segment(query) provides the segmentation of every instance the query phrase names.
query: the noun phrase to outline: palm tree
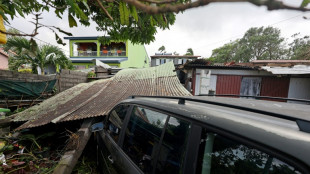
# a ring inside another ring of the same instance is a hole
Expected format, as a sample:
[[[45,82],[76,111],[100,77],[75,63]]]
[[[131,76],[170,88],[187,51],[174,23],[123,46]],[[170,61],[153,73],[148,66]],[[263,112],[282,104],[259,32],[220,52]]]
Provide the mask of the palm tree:
[[[32,68],[32,73],[37,73],[37,67],[41,68],[41,73],[43,76],[44,72],[44,68],[48,66],[49,65],[53,65],[57,67],[59,64],[61,68],[66,69],[71,69],[72,65],[71,61],[67,58],[60,48],[59,48],[55,46],[47,45],[39,46],[32,40],[27,40],[26,38],[22,37],[12,37],[10,38],[9,38],[7,43],[4,47],[5,50],[10,50],[16,53],[16,54],[10,57],[9,60],[9,68],[12,70],[18,70],[19,67],[24,64],[30,64]]]

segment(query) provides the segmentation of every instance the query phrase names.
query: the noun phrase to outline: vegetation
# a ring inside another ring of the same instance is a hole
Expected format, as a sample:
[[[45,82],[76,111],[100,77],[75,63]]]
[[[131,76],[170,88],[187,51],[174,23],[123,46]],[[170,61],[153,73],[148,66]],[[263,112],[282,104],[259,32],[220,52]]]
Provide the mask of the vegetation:
[[[166,52],[165,47],[166,46],[162,46],[157,50],[161,52],[161,53],[165,53]]]
[[[85,0],[58,0],[54,1],[50,0],[33,1],[25,0],[21,1],[13,0],[2,0],[0,3],[0,14],[4,20],[8,22],[8,17],[15,18],[20,16],[23,17],[30,14],[36,15],[33,22],[34,26],[34,31],[30,34],[13,34],[16,36],[30,36],[32,37],[38,34],[40,28],[44,27],[49,29],[55,33],[55,38],[59,44],[64,44],[62,40],[58,35],[59,33],[63,33],[67,35],[71,35],[71,33],[64,31],[58,26],[44,25],[41,21],[40,13],[45,12],[54,12],[59,18],[68,17],[70,27],[77,27],[79,25],[89,26],[91,21],[94,21],[97,25],[97,30],[103,32],[103,35],[107,35],[112,36],[109,38],[102,38],[102,42],[106,43],[110,41],[110,39],[119,40],[129,39],[134,43],[140,43],[145,44],[155,40],[154,36],[158,28],[163,29],[168,29],[175,22],[175,13],[181,12],[187,9],[208,5],[219,2],[247,2],[257,6],[266,6],[269,10],[284,9],[304,11],[310,11],[306,6],[310,3],[310,0],[303,0],[300,5],[300,7],[293,7],[286,4],[282,1],[268,0],[201,0],[194,1],[188,0],[178,0],[174,1],[168,0]],[[11,33],[0,30],[1,33],[12,34]]]
[[[59,66],[63,69],[70,69],[73,67],[71,61],[68,59],[60,48],[55,46],[47,45],[38,46],[31,41],[23,37],[10,37],[4,47],[5,52],[6,51],[10,50],[16,53],[9,57],[9,69],[17,72],[19,68],[24,64],[30,64],[32,68],[32,73],[37,73],[37,67],[41,68],[41,74],[44,75],[44,68],[50,65]]]
[[[185,55],[194,55],[193,49],[192,48],[188,48]]]
[[[310,39],[308,36],[300,38],[298,33],[292,36],[294,40],[288,44],[286,43],[286,39],[280,36],[280,30],[276,28],[270,27],[261,27],[259,28],[251,28],[246,32],[242,38],[233,41],[213,50],[210,58],[208,59],[212,62],[220,63],[231,62],[249,62],[253,60],[265,60],[288,59],[310,59]]]

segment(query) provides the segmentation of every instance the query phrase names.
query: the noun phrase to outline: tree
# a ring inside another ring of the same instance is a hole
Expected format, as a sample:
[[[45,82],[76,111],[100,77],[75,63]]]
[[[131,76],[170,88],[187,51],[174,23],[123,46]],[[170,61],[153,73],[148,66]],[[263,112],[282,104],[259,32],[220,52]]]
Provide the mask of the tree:
[[[242,52],[240,52],[240,54],[245,53],[248,55],[249,61],[254,60],[264,60],[283,59],[284,49],[284,40],[285,39],[280,36],[280,30],[276,28],[271,27],[263,28],[265,27],[262,27],[258,28],[251,28],[244,34],[243,38],[239,40],[240,49],[237,50]]]
[[[309,36],[299,37],[299,32],[291,37],[295,39],[290,43],[289,42],[290,49],[289,47],[288,55],[290,59],[306,59],[310,60],[310,38]]]
[[[212,54],[210,58],[211,62],[222,63],[235,61],[233,60],[235,59],[238,45],[238,40],[235,41],[224,45],[224,46],[217,48],[213,50],[212,49]]]
[[[165,52],[165,46],[161,46],[158,50],[159,51],[162,53]]]
[[[72,68],[72,66],[71,62],[65,55],[59,47],[48,45],[39,46],[34,44],[29,40],[23,37],[10,37],[7,43],[4,48],[6,51],[10,50],[14,52],[16,54],[9,58],[9,69],[17,71],[19,67],[24,64],[30,64],[32,68],[32,72],[36,74],[38,66],[41,70],[41,74],[44,75],[44,68],[48,66],[49,65],[59,66],[64,69]]]
[[[154,40],[154,36],[156,32],[157,28],[163,29],[169,29],[169,26],[174,24],[175,18],[175,13],[181,12],[187,9],[208,5],[219,2],[247,2],[257,6],[266,6],[270,10],[285,9],[303,11],[310,11],[310,9],[305,7],[310,3],[310,0],[303,0],[300,7],[294,7],[286,4],[282,1],[268,0],[199,0],[195,1],[187,0],[45,0],[37,1],[25,0],[21,1],[13,0],[2,0],[0,3],[0,14],[4,20],[8,22],[8,17],[14,18],[31,14],[36,14],[33,22],[34,26],[34,31],[30,34],[15,34],[15,36],[29,36],[33,37],[38,34],[39,28],[45,27],[53,31],[56,39],[59,44],[64,44],[58,34],[60,32],[71,36],[71,33],[64,31],[58,26],[44,25],[46,24],[41,23],[40,13],[54,11],[59,18],[63,18],[65,13],[68,18],[70,27],[77,27],[79,24],[88,26],[92,20],[98,24],[97,30],[102,31],[106,34],[111,36],[109,39],[103,38],[100,40],[105,43],[109,42],[110,40],[120,40],[129,39],[134,43],[149,43]],[[13,34],[11,33],[0,30],[1,33],[8,34]]]
[[[276,28],[270,27],[265,28],[261,27],[259,28],[250,28],[244,35],[241,39],[238,39],[219,48],[213,50],[212,53],[211,58],[216,62],[222,63],[227,62],[235,61],[236,62],[248,62],[254,60],[266,60],[283,59],[287,58],[287,50],[284,44],[285,39],[280,36],[280,30]]]
[[[185,55],[194,55],[193,49],[192,48],[188,48]]]

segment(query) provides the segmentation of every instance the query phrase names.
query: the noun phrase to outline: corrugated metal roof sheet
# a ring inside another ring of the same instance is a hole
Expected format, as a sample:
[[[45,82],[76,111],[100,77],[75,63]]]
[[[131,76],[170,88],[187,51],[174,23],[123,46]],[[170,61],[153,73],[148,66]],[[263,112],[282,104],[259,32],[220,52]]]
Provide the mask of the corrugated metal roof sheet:
[[[250,63],[306,63],[310,64],[310,60],[254,60]]]
[[[273,74],[310,74],[310,66],[304,65],[296,65],[292,67],[278,67],[262,66],[261,69],[262,69],[272,73]]]
[[[13,116],[15,121],[28,121],[16,130],[40,126],[53,122],[53,123],[76,120],[105,115],[120,101],[127,98],[132,95],[147,95],[154,96],[152,95],[165,96],[192,96],[182,85],[179,81],[174,70],[174,66],[172,62],[160,66],[143,69],[125,69],[120,71],[112,79],[101,80],[86,84],[81,84],[63,92],[43,102],[39,106],[35,106]]]

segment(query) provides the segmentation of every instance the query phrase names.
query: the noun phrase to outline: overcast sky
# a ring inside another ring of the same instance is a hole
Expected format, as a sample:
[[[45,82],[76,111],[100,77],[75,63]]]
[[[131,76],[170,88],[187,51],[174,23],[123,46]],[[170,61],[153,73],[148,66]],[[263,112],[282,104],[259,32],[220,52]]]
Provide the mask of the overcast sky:
[[[165,45],[166,51],[172,53],[175,51],[181,55],[185,54],[187,48],[193,48],[194,54],[204,57],[209,57],[214,49],[243,36],[243,35],[250,27],[272,26],[280,29],[283,37],[288,38],[292,35],[299,32],[303,35],[310,35],[310,20],[303,19],[303,16],[310,17],[310,13],[295,11],[283,10],[269,11],[264,7],[258,7],[248,3],[213,3],[207,6],[191,9],[177,15],[175,24],[168,30],[163,31],[159,30],[155,37],[157,39],[150,44],[145,46],[149,56],[154,55],[160,46]],[[69,28],[67,17],[65,13],[63,20],[57,18],[53,12],[42,14],[43,19],[41,23],[49,25],[59,26],[65,30],[71,32],[75,36],[96,36],[103,35],[103,33],[97,32],[94,24],[87,28],[79,26],[78,28]],[[26,19],[20,18],[13,21],[9,25],[24,32],[31,33],[33,29],[33,25],[27,21],[34,17],[29,15]],[[46,29],[40,29],[37,38],[51,44],[61,46],[56,43],[54,33]],[[286,4],[300,5],[302,0],[286,0]],[[68,56],[69,52],[68,43],[63,49]]]

